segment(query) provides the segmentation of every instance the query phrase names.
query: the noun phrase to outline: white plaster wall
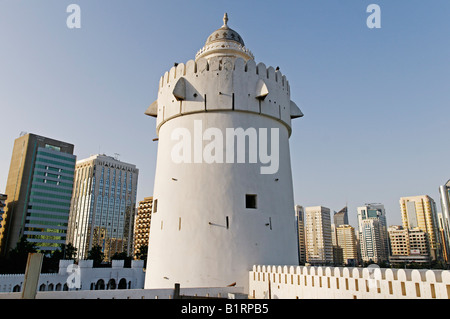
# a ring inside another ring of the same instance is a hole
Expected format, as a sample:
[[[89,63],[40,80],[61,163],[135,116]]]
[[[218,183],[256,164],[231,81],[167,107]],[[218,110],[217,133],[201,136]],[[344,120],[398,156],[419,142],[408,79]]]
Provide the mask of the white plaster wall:
[[[153,199],[158,201],[157,213],[153,213],[150,234],[150,240],[145,289],[156,288],[173,287],[175,283],[180,283],[182,287],[226,286],[236,282],[237,286],[248,287],[248,272],[254,263],[278,263],[297,264],[296,232],[290,158],[289,154],[288,131],[285,125],[269,117],[245,112],[231,111],[209,111],[176,117],[165,123],[160,128],[154,192]],[[187,128],[193,136],[193,120],[202,120],[204,130],[209,127],[221,128],[224,133],[226,128],[279,128],[279,171],[275,174],[265,175],[260,173],[260,164],[245,163],[223,164],[174,163],[171,159],[171,151],[176,141],[171,140],[172,130],[179,128]],[[257,194],[257,209],[246,209],[245,194]],[[226,228],[226,215],[229,219],[229,229]],[[181,217],[181,229],[178,228]],[[271,222],[272,226],[265,226]]]
[[[78,265],[81,285],[80,290],[89,290],[91,287],[91,283],[96,284],[98,280],[103,279],[106,287],[110,279],[114,279],[116,284],[116,290],[120,281],[123,277],[128,284],[130,281],[130,289],[144,288],[144,282],[145,274],[143,270],[143,261],[132,261],[132,268],[123,268],[123,260],[113,261],[113,267],[109,268],[92,268],[92,260],[80,260]],[[38,285],[38,290],[43,283],[47,290],[49,285],[53,284],[54,289],[56,289],[56,285],[61,284],[61,289],[67,281],[72,272],[67,272],[67,267],[73,263],[73,260],[60,260],[59,273],[44,273],[40,274]],[[12,292],[16,285],[23,287],[24,274],[4,274],[0,276],[0,292]]]
[[[366,268],[335,267],[271,266],[254,266],[249,275],[249,298],[264,299],[269,299],[269,284],[271,299],[397,299],[450,299],[450,271],[446,270],[388,269],[379,268],[372,271]]]
[[[138,289],[116,290],[90,290],[47,292],[37,292],[36,299],[172,299],[174,294],[174,288],[170,289]],[[206,288],[180,288],[180,295],[191,296],[230,298],[229,294],[234,295],[236,299],[241,299],[246,297],[242,295],[242,287],[210,287]],[[0,299],[20,299],[22,293],[0,293]]]
[[[254,60],[245,61],[241,58],[225,57],[213,57],[208,60],[201,58],[196,61],[191,60],[173,67],[160,79],[157,103],[158,104],[156,125],[158,131],[162,124],[171,119],[186,114],[211,110],[232,110],[232,98],[234,93],[234,109],[244,111],[264,114],[280,121],[286,125],[290,134],[291,126],[290,93],[289,84],[285,76],[279,71],[270,66],[268,67],[263,63],[256,64]],[[186,98],[179,102],[172,93],[179,78],[184,78],[186,82]],[[257,84],[260,79],[266,84],[269,93],[264,100],[260,102],[256,99],[257,93]]]

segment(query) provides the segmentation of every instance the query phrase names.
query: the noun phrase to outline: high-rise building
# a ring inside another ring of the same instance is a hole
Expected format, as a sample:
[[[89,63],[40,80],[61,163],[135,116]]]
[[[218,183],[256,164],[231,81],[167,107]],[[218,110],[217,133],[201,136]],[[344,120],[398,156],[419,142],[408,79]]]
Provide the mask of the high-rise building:
[[[409,256],[409,240],[408,231],[401,226],[394,225],[389,227],[388,230],[391,256]]]
[[[151,221],[151,217],[153,202],[153,197],[145,197],[144,200],[140,201],[138,206],[135,220],[134,241],[134,255],[139,252],[141,246],[148,245],[149,241],[148,242],[149,237]]]
[[[332,237],[330,213],[330,209],[322,206],[305,207],[305,230],[306,252],[306,258],[308,263],[318,265],[328,265],[333,263],[333,250]]]
[[[343,224],[335,227],[336,235],[336,246],[342,249],[342,256],[344,265],[353,266],[357,265],[358,258],[356,242],[355,233],[355,229],[350,225]]]
[[[389,259],[391,263],[424,263],[429,262],[430,258],[428,242],[427,238],[428,238],[427,234],[418,228],[412,229],[406,229],[401,226],[397,226],[395,225],[388,228],[391,255],[390,255]]]
[[[298,246],[299,260],[300,264],[302,264],[306,263],[306,253],[305,232],[304,213],[304,209],[301,205],[296,205],[295,208],[295,214],[297,222],[298,238]]]
[[[65,243],[70,207],[70,199],[72,194],[74,170],[76,157],[73,153],[74,145],[34,134],[25,134],[15,140],[5,193],[8,195],[0,233],[1,247],[2,254],[6,254],[10,249],[14,248],[21,237],[25,236],[26,240],[35,243],[39,252],[47,253],[59,249],[61,245]]]
[[[440,220],[440,227],[442,235],[442,241],[441,239],[442,246],[443,256],[446,261],[450,263],[450,257],[449,259],[450,253],[450,180],[446,182],[446,184],[439,187],[440,198],[442,213],[442,217]]]
[[[69,223],[67,241],[77,248],[77,258],[84,259],[92,246],[100,245],[107,261],[116,253],[126,252],[130,257],[133,253],[133,239],[137,184],[139,171],[135,165],[123,162],[107,155],[95,155],[76,162],[74,188]]]
[[[2,227],[2,223],[4,211],[4,207],[6,206],[5,201],[6,203],[7,195],[5,194],[0,194],[0,230]]]
[[[347,225],[349,224],[348,217],[348,207],[346,206],[338,212],[335,212],[333,218],[335,227],[337,227],[341,225]]]
[[[337,235],[336,228],[335,224],[331,224],[332,241],[333,251],[333,261],[334,265],[339,266],[343,265],[344,263],[343,254],[343,250],[339,245],[338,247],[337,239]]]
[[[447,263],[450,263],[449,256],[450,252],[450,248],[448,239],[446,231],[445,232],[446,227],[446,223],[445,218],[443,213],[439,213],[437,214],[438,220],[438,227],[439,231],[438,231],[440,238],[442,254],[443,261]]]
[[[358,222],[359,240],[361,259],[366,262],[372,261],[376,263],[386,261],[388,261],[389,253],[389,249],[387,227],[384,205],[372,203],[357,208],[358,214]]]
[[[436,260],[441,258],[441,248],[436,207],[434,200],[429,195],[423,195],[419,196],[400,197],[400,203],[403,227],[408,230],[415,229],[419,229],[425,232],[428,237],[429,250],[431,259]]]

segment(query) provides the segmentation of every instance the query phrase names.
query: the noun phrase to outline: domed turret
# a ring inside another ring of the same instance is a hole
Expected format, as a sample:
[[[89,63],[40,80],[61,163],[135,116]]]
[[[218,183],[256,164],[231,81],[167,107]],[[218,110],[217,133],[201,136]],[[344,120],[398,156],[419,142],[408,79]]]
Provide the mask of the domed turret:
[[[245,44],[241,36],[233,29],[229,28],[228,23],[228,16],[226,12],[223,19],[224,23],[222,27],[216,30],[208,37],[204,46],[196,55],[196,60],[202,57],[203,58],[209,59],[214,56],[219,56],[240,57],[247,61],[254,58],[253,54],[245,47]]]

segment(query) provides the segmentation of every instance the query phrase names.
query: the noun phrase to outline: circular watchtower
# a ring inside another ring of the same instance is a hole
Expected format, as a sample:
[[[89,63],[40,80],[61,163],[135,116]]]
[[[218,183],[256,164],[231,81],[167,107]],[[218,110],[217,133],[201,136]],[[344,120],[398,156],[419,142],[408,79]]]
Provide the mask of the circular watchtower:
[[[215,287],[233,284],[248,288],[248,273],[254,264],[298,264],[297,244],[289,144],[291,129],[291,119],[303,116],[300,110],[290,99],[290,88],[286,77],[272,67],[267,67],[262,63],[256,64],[253,55],[245,46],[242,37],[228,26],[228,18],[225,14],[223,26],[212,33],[194,60],[176,65],[161,77],[157,99],[145,113],[156,118],[156,128],[159,138],[154,190],[154,201],[150,233],[145,288],[168,288],[179,282],[182,287]]]

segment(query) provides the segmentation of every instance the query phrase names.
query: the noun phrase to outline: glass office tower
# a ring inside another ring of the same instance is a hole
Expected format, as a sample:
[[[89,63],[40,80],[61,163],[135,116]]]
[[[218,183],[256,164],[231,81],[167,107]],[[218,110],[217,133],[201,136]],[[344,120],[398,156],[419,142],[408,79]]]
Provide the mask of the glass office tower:
[[[3,226],[0,230],[1,250],[3,254],[14,248],[23,235],[28,242],[34,242],[38,250],[43,253],[49,253],[60,248],[65,243],[69,216],[76,157],[73,153],[74,145],[33,134],[26,134],[15,140],[6,189],[6,193],[8,196],[2,222]]]

